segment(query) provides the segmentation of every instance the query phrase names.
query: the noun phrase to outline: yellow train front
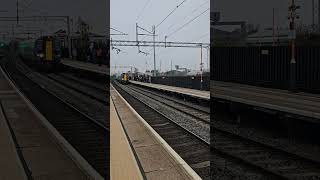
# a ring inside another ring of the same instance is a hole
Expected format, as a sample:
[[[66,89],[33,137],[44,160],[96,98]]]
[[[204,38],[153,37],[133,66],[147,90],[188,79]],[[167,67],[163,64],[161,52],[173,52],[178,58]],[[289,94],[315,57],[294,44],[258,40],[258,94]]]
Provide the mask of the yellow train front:
[[[60,40],[54,37],[50,36],[43,36],[35,40],[32,39],[19,42],[19,54],[22,59],[28,64],[35,67],[40,70],[50,71],[55,70],[59,65],[61,61],[61,45]]]
[[[128,84],[129,82],[129,74],[127,73],[123,73],[122,72],[121,77],[120,83],[123,84]]]

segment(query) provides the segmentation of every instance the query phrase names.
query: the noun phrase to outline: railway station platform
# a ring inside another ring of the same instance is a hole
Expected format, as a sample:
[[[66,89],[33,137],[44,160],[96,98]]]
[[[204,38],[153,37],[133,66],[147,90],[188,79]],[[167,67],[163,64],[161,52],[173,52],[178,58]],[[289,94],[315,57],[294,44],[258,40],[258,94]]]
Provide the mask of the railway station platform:
[[[239,103],[255,107],[262,108],[279,112],[286,113],[303,117],[306,117],[306,120],[317,123],[319,123],[320,115],[320,95],[305,93],[301,92],[297,93],[293,93],[286,90],[275,89],[259,87],[227,82],[211,81],[211,87],[212,97],[216,99],[225,100]]]
[[[63,179],[78,180],[92,178],[96,177],[84,167],[82,163],[76,160],[75,156],[62,140],[55,130],[28,100],[23,95],[14,85],[9,79],[0,66],[0,148],[0,179],[17,179],[21,180],[28,179]]]
[[[133,179],[137,179],[144,178],[150,180],[174,179],[178,180],[195,179],[201,179],[193,170],[150,126],[122,97],[111,85],[110,93],[111,95],[110,106],[111,124],[112,128],[111,135],[110,153],[111,157],[111,179],[126,179],[129,175]],[[125,174],[128,172],[133,172],[133,174]]]
[[[101,74],[105,75],[109,75],[108,67],[105,65],[103,65],[99,66],[98,64],[88,63],[80,61],[67,59],[62,59],[61,62],[64,65],[72,68],[79,69],[92,72]]]
[[[147,83],[135,81],[130,81],[130,83],[139,85],[144,86],[151,88],[157,89],[165,91],[167,91],[179,94],[190,96],[202,99],[209,100],[210,100],[210,91],[202,91],[193,89],[177,87],[170,86],[158,84]]]

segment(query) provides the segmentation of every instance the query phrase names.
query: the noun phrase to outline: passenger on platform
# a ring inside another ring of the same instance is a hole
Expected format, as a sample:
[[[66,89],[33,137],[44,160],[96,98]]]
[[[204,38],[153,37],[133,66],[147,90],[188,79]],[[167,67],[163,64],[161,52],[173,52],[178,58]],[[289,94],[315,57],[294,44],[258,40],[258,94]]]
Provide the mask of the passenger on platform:
[[[72,50],[72,59],[75,59],[77,56],[77,50],[78,49],[74,48]]]
[[[96,59],[97,56],[96,55],[97,48],[95,43],[92,49],[92,59],[93,63],[96,63],[97,62]]]
[[[106,61],[107,57],[107,47],[105,46],[103,46],[102,51],[102,63],[104,63]]]
[[[80,60],[81,56],[81,49],[80,48],[76,48],[76,59],[79,60]]]
[[[146,77],[144,73],[143,78],[143,82],[146,82]]]
[[[87,62],[90,62],[91,60],[91,52],[90,48],[88,48],[87,53]]]
[[[99,66],[103,65],[102,64],[102,57],[103,59],[102,54],[102,49],[100,45],[97,50],[97,58]]]
[[[92,43],[94,42],[90,43],[89,49],[90,55],[90,61],[93,62],[94,46],[94,43]]]

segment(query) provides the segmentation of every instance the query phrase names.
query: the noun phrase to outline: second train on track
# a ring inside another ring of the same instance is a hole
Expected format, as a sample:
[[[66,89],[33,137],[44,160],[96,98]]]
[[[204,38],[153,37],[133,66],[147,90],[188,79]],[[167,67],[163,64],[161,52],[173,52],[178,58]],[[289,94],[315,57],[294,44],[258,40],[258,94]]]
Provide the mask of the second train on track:
[[[35,40],[34,39],[22,41],[17,42],[17,46],[19,55],[23,61],[24,61],[28,64],[34,66],[38,69],[40,70],[51,71],[57,69],[61,61],[61,45],[60,40],[52,36],[43,36]]]

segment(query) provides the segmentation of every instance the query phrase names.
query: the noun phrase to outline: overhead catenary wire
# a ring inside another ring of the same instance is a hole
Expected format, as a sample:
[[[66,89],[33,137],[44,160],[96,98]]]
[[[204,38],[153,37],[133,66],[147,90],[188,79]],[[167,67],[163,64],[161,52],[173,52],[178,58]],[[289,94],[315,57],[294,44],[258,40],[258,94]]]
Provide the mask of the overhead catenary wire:
[[[198,41],[208,36],[209,34],[210,36],[210,32],[209,32],[207,33],[206,33],[198,37],[193,39],[194,40],[189,41],[192,43],[196,41]],[[149,49],[151,50],[147,51],[148,54],[152,52],[151,51],[154,49]],[[157,53],[159,54],[158,55],[162,53],[159,53],[163,51],[161,51]]]
[[[196,8],[189,13],[187,14],[192,14],[201,8],[209,2],[211,0],[207,0],[207,1],[201,4]],[[169,29],[175,25],[176,25],[176,22],[174,23],[167,28]],[[184,19],[181,21],[183,21],[189,16],[184,16]]]
[[[156,24],[156,28],[160,26],[165,20],[177,10],[182,4],[186,2],[186,0],[183,0],[180,4],[175,7],[163,20],[157,25]]]
[[[197,11],[201,8],[208,3],[209,3],[210,0],[207,0],[207,1],[201,4],[190,12],[189,14],[188,12],[188,15],[192,15],[193,13]],[[170,30],[173,26],[177,25],[177,21],[176,21],[170,25],[167,29],[168,30]],[[188,16],[183,16],[185,17],[181,20],[178,21],[183,22],[186,18],[187,20]],[[159,34],[160,37],[163,33],[164,35],[164,31],[160,33]]]
[[[33,4],[33,0],[28,1],[26,0],[22,1],[21,1],[19,9],[20,8],[27,9],[28,8]]]
[[[200,14],[195,17],[180,27],[173,32],[168,35],[167,34],[167,38],[172,36],[174,34],[178,32],[182,29],[188,25],[192,22],[199,18],[199,17],[209,11],[210,8],[207,9]]]
[[[199,40],[203,39],[203,38],[208,36],[209,34],[210,36],[210,32],[207,33],[202,35],[190,41],[191,42],[199,41]]]
[[[158,25],[156,25],[156,29],[157,28],[170,16],[182,5],[187,1],[185,0],[184,0],[174,8]],[[143,37],[143,39],[141,40],[143,40],[147,37]],[[161,34],[158,35],[159,37],[160,35]],[[164,33],[160,33],[162,34]]]
[[[145,4],[142,9],[138,15],[136,19],[137,22],[143,13],[145,9],[151,1],[152,0],[148,0]]]
[[[208,8],[208,6],[205,6],[211,1],[207,0],[201,1],[197,4],[191,5],[191,3],[189,8],[183,13],[187,13],[181,17],[178,13],[189,5],[187,1],[185,0],[180,0],[175,2],[174,2],[171,7],[172,8],[168,7],[168,8],[163,15],[159,17],[158,21],[156,21],[154,25],[156,25],[157,28],[162,31],[162,29],[166,31],[163,35],[170,34],[171,38],[176,37],[174,36],[180,32],[182,33],[183,28],[187,29],[189,29],[192,25],[188,25],[196,20],[199,17],[194,17],[198,15]],[[141,2],[139,10],[141,8],[143,8],[139,11],[136,11],[138,16],[137,18],[142,25],[141,21],[144,21],[146,14],[150,12],[150,7],[153,6],[154,1],[149,0],[145,0]],[[184,21],[181,21],[169,31],[165,29],[174,21],[176,21],[175,18],[179,15],[178,19],[184,19]],[[167,56],[166,53],[169,48],[166,49],[164,48],[159,51],[158,51],[156,56],[157,56],[159,60],[159,55],[164,57],[164,55]],[[148,48],[147,46],[143,46],[143,48],[146,48],[146,52],[148,51],[149,52],[153,51],[153,48]],[[151,62],[149,57],[142,57],[147,60]],[[199,34],[197,33],[192,39],[196,37],[199,37],[200,33]],[[152,36],[144,36],[145,39],[148,39]],[[141,42],[143,41],[139,38],[137,42]],[[150,29],[147,26],[146,29]],[[175,28],[181,28],[180,30]],[[176,31],[177,32],[172,32],[172,31]],[[187,27],[185,28],[185,26],[189,26]],[[151,42],[151,38],[149,41]],[[169,43],[169,41],[165,42]],[[179,26],[184,25],[181,27]],[[195,20],[190,20],[193,19]],[[202,38],[203,34],[201,37]]]
[[[47,11],[46,11],[42,9],[40,10],[36,8],[31,7],[34,3],[33,1],[35,0],[28,0],[30,1],[23,0],[25,1],[20,1],[23,3],[20,3],[19,10],[20,12],[21,10],[23,14],[26,12],[32,12],[32,13],[36,12],[42,14],[46,14]]]
[[[192,14],[208,3],[211,1],[209,0],[206,1],[198,6],[189,13],[187,14]],[[172,24],[168,29],[169,31],[176,23],[176,22]],[[162,32],[157,35],[160,36],[165,33],[163,32]],[[189,16],[185,16],[183,20],[181,21],[183,21]],[[185,2],[184,0],[183,2],[178,5],[183,5],[181,4]],[[165,20],[170,14],[164,19]],[[144,37],[142,40],[143,40],[146,38]],[[192,22],[189,22],[186,24],[190,23]],[[206,12],[208,10],[207,8]],[[202,15],[201,13],[200,16]],[[198,18],[197,16],[196,18]],[[193,21],[192,19],[191,21]]]
[[[123,35],[128,35],[128,34],[116,29],[112,27],[109,28]]]

